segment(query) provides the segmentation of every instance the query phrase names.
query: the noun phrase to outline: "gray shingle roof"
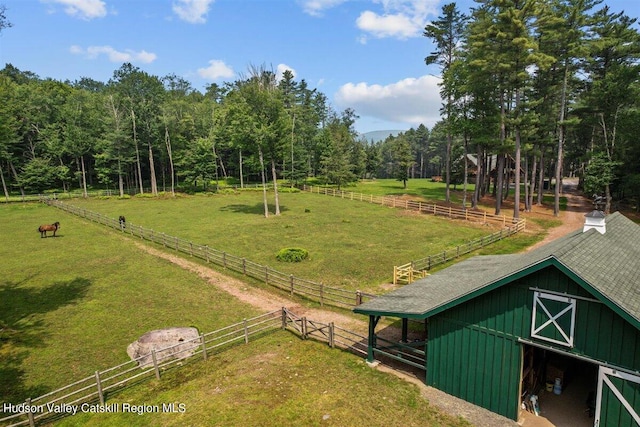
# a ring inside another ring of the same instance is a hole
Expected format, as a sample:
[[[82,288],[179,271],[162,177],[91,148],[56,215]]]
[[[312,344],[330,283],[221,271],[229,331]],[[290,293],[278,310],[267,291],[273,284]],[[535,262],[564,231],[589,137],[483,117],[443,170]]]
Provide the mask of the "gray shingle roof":
[[[527,253],[508,255],[478,256],[468,259],[411,284],[362,304],[354,309],[356,313],[387,315],[405,314],[409,317],[426,317],[446,307],[459,303],[512,277],[547,260],[552,260],[561,264],[597,291],[614,305],[640,323],[640,226],[617,212],[606,217],[606,234],[601,234],[596,230],[578,230]]]

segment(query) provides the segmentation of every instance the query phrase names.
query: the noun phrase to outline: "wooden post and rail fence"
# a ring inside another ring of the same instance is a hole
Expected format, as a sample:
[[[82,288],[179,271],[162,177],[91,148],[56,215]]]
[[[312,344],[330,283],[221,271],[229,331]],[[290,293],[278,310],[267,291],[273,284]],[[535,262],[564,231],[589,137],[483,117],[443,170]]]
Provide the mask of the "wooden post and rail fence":
[[[55,197],[42,197],[41,201],[83,218],[90,220],[142,239],[151,241],[163,246],[243,274],[290,293],[291,296],[297,295],[320,303],[345,308],[351,308],[360,304],[364,301],[377,296],[360,291],[352,291],[331,287],[310,280],[299,278],[253,262],[209,247],[191,242],[130,223],[122,224],[117,220],[92,211],[63,203]],[[394,266],[393,284],[408,284],[419,278],[424,277],[432,267],[516,233],[525,228],[525,220],[521,220],[500,231],[481,238],[466,245],[399,266]],[[418,212],[445,215],[450,218],[464,219],[469,221],[496,222],[506,223],[506,216],[497,217],[489,214],[440,207],[420,202],[402,200],[396,203],[396,198],[371,196],[368,201],[395,207],[414,210],[414,206]],[[347,193],[352,200],[365,199],[364,194],[348,193],[333,189],[324,188],[321,193],[319,186],[315,193],[345,197]],[[306,191],[311,191],[314,187],[306,187]]]
[[[277,310],[242,321],[208,333],[201,333],[199,337],[181,342],[177,345],[153,350],[152,352],[110,368],[96,371],[79,380],[38,397],[28,398],[23,402],[3,403],[3,410],[0,414],[0,425],[8,427],[46,425],[67,415],[60,408],[76,408],[78,412],[123,412],[125,403],[113,402],[113,396],[133,383],[152,379],[161,380],[164,373],[171,369],[179,369],[183,366],[200,360],[205,362],[233,346],[246,345],[267,334],[287,330],[305,339],[315,339],[321,342],[326,342],[332,348],[340,348],[363,357],[367,356],[367,336],[339,327],[332,322],[327,324],[297,316],[284,307]],[[158,405],[157,412],[164,412],[176,410],[170,404]],[[163,355],[173,354],[173,357],[163,357]]]
[[[455,219],[497,225],[504,228],[496,232],[459,246],[400,266],[394,266],[393,284],[408,284],[418,279],[425,277],[432,268],[474,251],[519,232],[525,229],[526,223],[525,219],[516,220],[505,215],[494,215],[481,210],[460,209],[419,201],[415,201],[389,196],[375,196],[370,194],[354,193],[327,187],[305,185],[301,189],[310,193],[327,195],[344,199],[361,201],[396,208]]]

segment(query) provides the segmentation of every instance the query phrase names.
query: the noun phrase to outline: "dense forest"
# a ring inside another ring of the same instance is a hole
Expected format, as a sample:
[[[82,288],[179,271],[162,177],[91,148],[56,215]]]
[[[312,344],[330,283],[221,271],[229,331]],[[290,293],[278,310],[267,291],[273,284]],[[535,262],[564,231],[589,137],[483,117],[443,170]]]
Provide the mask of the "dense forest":
[[[567,176],[579,176],[585,192],[605,195],[607,212],[614,204],[627,203],[638,209],[640,197],[640,90],[640,38],[635,19],[611,11],[596,0],[482,0],[465,16],[454,3],[443,6],[440,16],[425,27],[424,36],[433,41],[435,51],[408,59],[438,65],[441,70],[441,119],[431,130],[422,125],[381,141],[368,141],[354,130],[356,110],[334,111],[326,95],[286,71],[280,80],[265,66],[251,66],[237,81],[209,85],[203,93],[194,89],[188,81],[176,75],[154,76],[129,63],[122,64],[107,83],[84,77],[76,81],[55,81],[7,64],[0,72],[0,173],[4,195],[71,189],[110,188],[120,193],[137,192],[216,191],[222,182],[243,186],[249,182],[272,182],[277,197],[277,182],[294,185],[309,179],[341,187],[362,178],[395,178],[405,183],[411,178],[443,177],[449,197],[450,185],[461,185],[466,198],[467,183],[476,184],[468,199],[472,209],[483,196],[493,195],[497,214],[506,198],[514,200],[514,217],[541,200],[542,188]],[[2,8],[0,32],[11,26]],[[556,186],[555,211],[559,212],[559,186]]]

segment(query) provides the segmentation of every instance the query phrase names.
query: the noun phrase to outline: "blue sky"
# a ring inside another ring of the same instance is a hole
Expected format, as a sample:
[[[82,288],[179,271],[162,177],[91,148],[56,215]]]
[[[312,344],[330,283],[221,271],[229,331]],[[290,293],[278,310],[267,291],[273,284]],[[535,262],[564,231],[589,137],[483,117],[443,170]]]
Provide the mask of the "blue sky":
[[[405,130],[422,123],[431,128],[438,119],[441,102],[438,92],[438,67],[424,65],[424,59],[434,47],[422,34],[424,26],[439,15],[443,5],[452,1],[430,0],[0,0],[6,8],[6,16],[13,26],[0,32],[0,66],[10,63],[21,70],[35,72],[39,77],[73,81],[86,76],[106,83],[124,62],[130,62],[146,72],[162,77],[169,74],[176,74],[190,81],[194,88],[203,91],[207,84],[234,80],[247,72],[249,66],[265,66],[275,71],[292,70],[298,81],[304,79],[308,84],[326,94],[336,111],[352,108],[360,118],[354,126],[361,132],[392,129]],[[623,10],[631,17],[640,17],[640,0],[603,0],[614,12]],[[456,1],[460,10],[467,12],[473,0]]]

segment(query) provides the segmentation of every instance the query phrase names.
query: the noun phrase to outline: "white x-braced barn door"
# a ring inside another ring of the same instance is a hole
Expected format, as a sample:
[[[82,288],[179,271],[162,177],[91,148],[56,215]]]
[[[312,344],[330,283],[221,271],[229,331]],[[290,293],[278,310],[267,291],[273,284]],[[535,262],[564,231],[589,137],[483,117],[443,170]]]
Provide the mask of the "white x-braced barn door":
[[[540,339],[569,347],[573,347],[574,343],[574,332],[575,322],[576,300],[572,298],[535,291],[534,296],[531,329],[531,337]]]
[[[623,372],[617,371],[613,369],[600,366],[599,372],[595,419],[594,427],[607,427],[611,426],[620,427],[635,427],[640,426],[640,376],[633,375]]]

